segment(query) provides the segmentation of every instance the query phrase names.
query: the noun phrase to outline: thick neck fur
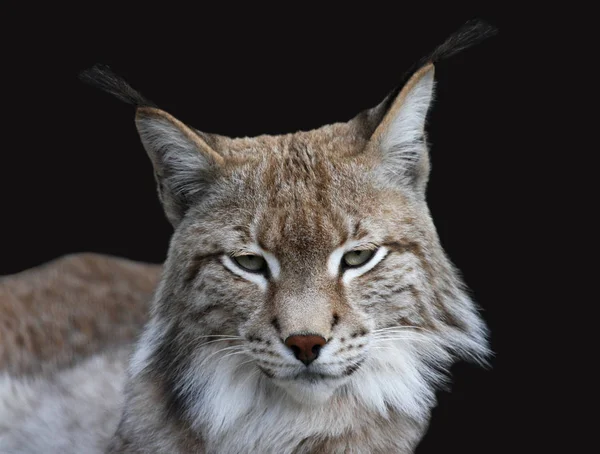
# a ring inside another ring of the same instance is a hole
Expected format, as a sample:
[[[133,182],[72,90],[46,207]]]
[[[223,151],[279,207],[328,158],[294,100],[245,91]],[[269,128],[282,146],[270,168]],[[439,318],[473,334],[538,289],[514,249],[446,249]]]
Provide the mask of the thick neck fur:
[[[133,372],[127,410],[118,434],[114,452],[187,452],[228,453],[339,453],[413,452],[427,425],[430,407],[433,403],[432,370],[412,358],[409,344],[403,347],[390,346],[388,351],[372,357],[372,366],[356,373],[354,377],[324,403],[299,402],[273,383],[254,366],[247,364],[248,358],[240,354],[221,359],[214,356],[219,347],[208,348],[196,355],[192,366],[181,371],[179,377],[172,377],[172,370]],[[185,399],[174,395],[172,387],[180,390]],[[169,327],[165,326],[165,339],[169,338]],[[396,357],[394,361],[384,360],[387,355]],[[398,380],[398,373],[404,373],[405,379]],[[129,451],[126,446],[136,447]]]

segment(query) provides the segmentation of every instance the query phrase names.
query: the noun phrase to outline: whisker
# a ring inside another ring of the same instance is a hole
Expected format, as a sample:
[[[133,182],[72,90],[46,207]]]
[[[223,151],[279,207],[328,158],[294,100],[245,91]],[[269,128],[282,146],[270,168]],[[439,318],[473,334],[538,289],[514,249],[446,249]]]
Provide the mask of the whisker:
[[[375,329],[374,331],[381,331],[389,329],[400,328],[405,329],[409,328],[414,329],[422,329],[423,327],[419,325],[389,325],[391,326],[387,326],[380,328]]]
[[[420,338],[427,337],[431,337],[427,335],[423,333],[422,333],[403,331],[391,331],[389,332],[383,333],[379,333],[376,335],[370,337],[373,339],[389,336],[402,336]]]
[[[371,336],[373,338],[377,338],[382,336],[395,335],[404,335],[418,337],[426,337],[429,335],[434,334],[436,334],[432,332],[430,333],[424,333],[412,331],[394,330],[390,330],[390,331],[379,333],[377,333]]]
[[[220,361],[230,356],[239,355],[239,354],[243,354],[247,353],[246,351],[242,351],[240,352],[236,352],[228,353],[228,354],[223,356],[219,358],[219,362]]]
[[[425,333],[421,333],[413,331],[411,331],[405,330],[407,331],[399,330],[390,330],[390,331],[379,333],[374,334],[370,337],[374,338],[391,335],[405,335],[410,336],[421,337],[425,336]]]
[[[237,369],[245,365],[246,364],[251,363],[256,361],[253,359],[249,359],[251,360],[245,361],[237,365],[236,368]]]
[[[394,326],[377,329],[372,331],[372,334],[380,333],[385,332],[396,330],[406,331],[417,330],[427,332],[431,332],[431,331],[425,328],[419,326],[409,325],[397,325],[399,326]]]
[[[366,355],[362,354],[360,356],[353,358],[346,359],[341,361],[336,361],[336,360],[320,364],[326,366],[333,366],[331,365],[337,366],[341,364],[345,365],[343,366],[357,364],[365,360],[366,359]]]
[[[372,346],[368,349],[371,350],[389,350],[394,348],[395,346],[392,344],[384,344],[380,345]]]
[[[239,387],[241,387],[249,380],[255,376],[260,373],[260,370],[256,369],[258,370],[253,371],[244,381],[240,383]]]
[[[417,341],[426,342],[431,340],[430,338],[422,337],[423,338],[413,337],[405,337],[393,336],[391,337],[384,337],[373,339],[374,343],[380,343],[388,341],[398,341],[402,340],[413,341]]]
[[[231,342],[239,339],[233,339],[225,338],[223,339],[219,339],[206,342],[202,343],[201,346],[209,345],[209,344],[217,342],[227,342],[227,341]]]
[[[372,331],[374,333],[378,333],[387,331],[392,330],[413,330],[413,329],[421,331],[428,331],[427,328],[423,328],[422,326],[410,325],[399,325],[395,326],[388,326],[384,328],[382,328],[376,329]]]
[[[414,333],[398,331],[391,331],[388,333],[381,333],[374,336],[371,336],[371,339],[380,339],[386,337],[394,337],[399,336],[419,338],[420,339],[426,337],[426,338],[431,337],[421,333]]]
[[[242,350],[243,348],[242,346],[236,345],[237,346],[232,346],[223,348],[218,350],[217,351],[212,353],[202,360],[198,366],[199,367],[201,366],[207,361],[215,355],[225,351],[236,350]]]

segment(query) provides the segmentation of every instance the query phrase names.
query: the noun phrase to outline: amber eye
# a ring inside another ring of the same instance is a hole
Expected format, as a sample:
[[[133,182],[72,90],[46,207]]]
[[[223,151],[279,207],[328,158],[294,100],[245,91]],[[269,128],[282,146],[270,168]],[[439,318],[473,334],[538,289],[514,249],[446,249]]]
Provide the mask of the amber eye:
[[[257,273],[258,272],[262,272],[266,270],[266,262],[264,258],[258,255],[243,255],[234,257],[233,258],[236,264],[245,270]]]
[[[368,250],[358,250],[350,251],[345,254],[342,259],[342,266],[347,268],[352,267],[358,267],[366,263],[374,256],[376,251],[366,249]]]

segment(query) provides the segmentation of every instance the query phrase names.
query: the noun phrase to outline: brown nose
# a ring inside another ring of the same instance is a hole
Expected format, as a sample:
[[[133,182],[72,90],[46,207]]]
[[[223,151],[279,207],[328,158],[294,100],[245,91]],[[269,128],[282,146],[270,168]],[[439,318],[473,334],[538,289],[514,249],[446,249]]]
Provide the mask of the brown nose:
[[[314,335],[291,335],[285,341],[285,345],[291,349],[297,359],[301,361],[307,366],[315,360],[318,356],[322,346],[325,345],[326,341],[322,336]]]

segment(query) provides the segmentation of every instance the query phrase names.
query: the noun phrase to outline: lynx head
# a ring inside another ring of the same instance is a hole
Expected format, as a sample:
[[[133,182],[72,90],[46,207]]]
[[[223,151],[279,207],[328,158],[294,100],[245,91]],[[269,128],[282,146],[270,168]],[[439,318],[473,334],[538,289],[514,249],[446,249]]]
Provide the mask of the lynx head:
[[[415,70],[402,87],[376,107],[346,122],[329,125],[316,130],[285,135],[235,139],[199,132],[142,99],[121,81],[112,81],[122,96],[137,103],[136,126],[154,167],[159,193],[166,215],[175,228],[150,322],[130,367],[133,377],[149,374],[164,385],[171,407],[200,420],[210,411],[213,424],[222,424],[256,404],[256,399],[277,399],[299,405],[318,406],[345,399],[383,413],[393,408],[417,417],[424,415],[432,403],[434,386],[454,356],[481,359],[487,354],[485,328],[457,273],[442,250],[424,198],[430,168],[424,123],[434,94],[434,57]],[[454,37],[453,45],[465,45]],[[225,392],[227,399],[216,400]]]

